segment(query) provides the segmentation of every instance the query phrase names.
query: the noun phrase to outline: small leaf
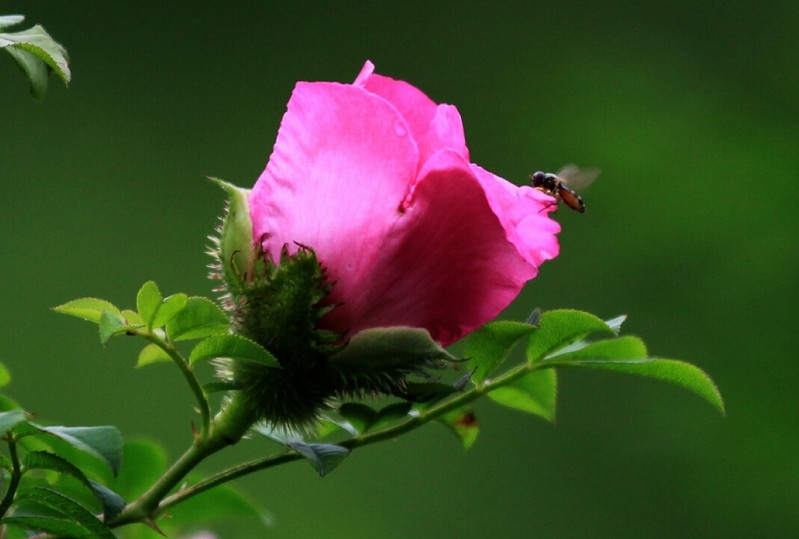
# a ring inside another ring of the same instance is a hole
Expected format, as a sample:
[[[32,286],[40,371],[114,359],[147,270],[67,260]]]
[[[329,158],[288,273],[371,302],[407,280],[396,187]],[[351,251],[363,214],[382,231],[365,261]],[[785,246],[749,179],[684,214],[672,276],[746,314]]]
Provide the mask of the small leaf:
[[[479,424],[474,413],[470,407],[463,407],[447,413],[436,420],[445,426],[458,437],[464,449],[469,449],[475,442],[479,433]]]
[[[188,296],[182,293],[178,293],[165,298],[160,306],[152,323],[152,327],[161,327],[164,325],[179,313],[185,306],[187,302]]]
[[[339,414],[353,426],[359,434],[363,434],[369,430],[377,417],[377,412],[372,408],[366,405],[359,403],[343,403],[339,409]]]
[[[118,429],[112,426],[84,427],[72,427],[54,426],[48,427],[36,426],[40,431],[58,437],[78,449],[98,457],[107,463],[115,475],[118,472],[122,457],[122,437]]]
[[[529,324],[511,321],[499,321],[486,324],[471,334],[466,341],[465,354],[469,359],[468,366],[474,370],[472,380],[478,385],[483,383],[486,379],[505,359],[512,348],[520,338],[531,333],[536,328]]]
[[[2,412],[0,412],[0,435],[14,427],[18,424],[26,420],[26,414],[24,410],[18,409]]]
[[[138,313],[144,321],[147,327],[151,329],[153,320],[162,302],[163,298],[155,282],[149,281],[142,285],[137,294],[136,299],[136,304]]]
[[[51,489],[40,487],[29,487],[18,491],[15,500],[31,500],[50,508],[69,518],[89,531],[96,539],[115,539],[114,535],[107,526],[93,515],[90,511],[74,500],[62,494]]]
[[[227,315],[212,301],[204,297],[188,297],[183,309],[173,318],[166,323],[167,334],[172,341],[176,341],[205,338],[206,337],[225,333],[230,326],[230,321]]]
[[[560,366],[576,366],[614,371],[654,378],[675,384],[693,392],[713,405],[721,414],[725,414],[725,408],[722,396],[712,379],[703,371],[692,364],[677,360],[653,358],[611,359],[586,359],[558,359],[553,362]]]
[[[74,300],[53,308],[54,311],[73,316],[92,322],[99,324],[102,314],[107,311],[114,313],[121,314],[119,309],[111,303],[103,299],[87,297]]]
[[[0,387],[6,386],[10,382],[11,378],[10,372],[8,370],[1,362],[0,364]]]
[[[298,452],[314,467],[321,477],[323,477],[338,467],[341,463],[349,454],[350,450],[339,445],[314,443],[309,444],[297,441],[287,443],[288,447]]]
[[[99,325],[100,341],[104,344],[114,335],[126,332],[130,328],[126,324],[124,319],[121,314],[110,311],[104,311],[100,318]]]
[[[527,348],[527,357],[529,362],[539,361],[548,354],[581,339],[592,332],[601,332],[612,333],[611,329],[605,322],[591,314],[579,311],[569,310],[557,310],[544,312],[541,317],[540,326],[531,333]]]
[[[135,311],[128,309],[122,309],[121,313],[126,322],[127,326],[138,327],[145,327],[146,324],[140,315]]]
[[[152,343],[144,347],[139,354],[136,366],[138,368],[155,363],[172,361],[172,359],[167,352],[157,345]]]
[[[191,352],[188,361],[193,364],[199,361],[208,360],[221,357],[256,363],[270,367],[280,368],[278,361],[272,354],[255,342],[238,335],[218,335],[209,337],[197,344]]]
[[[42,26],[37,25],[29,29],[16,32],[0,33],[0,49],[4,49],[14,58],[18,65],[28,76],[31,86],[31,94],[38,99],[42,98],[46,92],[48,68],[53,70],[65,83],[69,83],[71,77],[66,50],[50,36]],[[1,29],[21,22],[25,18],[21,16],[7,16],[1,20],[2,25]]]
[[[625,336],[612,339],[603,340],[592,343],[586,343],[583,347],[563,353],[559,353],[551,356],[544,360],[544,362],[557,361],[563,361],[584,359],[597,360],[611,360],[618,359],[627,360],[639,358],[647,358],[647,350],[645,345],[640,338],[632,336]]]
[[[554,369],[541,369],[529,373],[510,383],[489,391],[488,397],[498,403],[507,407],[540,416],[549,421],[554,421],[556,405],[557,383],[556,373]]]

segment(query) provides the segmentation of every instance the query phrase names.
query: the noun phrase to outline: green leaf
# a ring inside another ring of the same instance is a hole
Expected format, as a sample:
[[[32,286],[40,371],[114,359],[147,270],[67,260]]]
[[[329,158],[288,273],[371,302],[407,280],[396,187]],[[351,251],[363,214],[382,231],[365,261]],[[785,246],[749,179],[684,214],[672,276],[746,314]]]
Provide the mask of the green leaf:
[[[469,449],[475,442],[479,433],[479,424],[474,413],[470,407],[462,407],[449,412],[436,420],[442,424],[455,434],[460,441],[464,449]]]
[[[26,419],[26,414],[24,410],[18,409],[2,412],[0,412],[0,435],[3,434],[14,427],[18,424],[24,422]]]
[[[192,350],[189,357],[189,362],[193,364],[199,361],[208,360],[221,357],[256,363],[270,367],[280,368],[278,361],[272,354],[255,342],[239,335],[217,335],[205,339],[196,345]]]
[[[498,321],[486,324],[471,334],[467,339],[465,349],[465,355],[469,358],[468,365],[473,371],[472,379],[476,385],[482,384],[486,379],[505,359],[512,348],[520,338],[531,333],[536,327],[526,323],[510,321]]]
[[[104,311],[101,315],[99,323],[99,330],[101,343],[105,344],[112,336],[126,332],[129,328],[121,314],[117,312],[108,311]]]
[[[27,75],[31,86],[31,94],[38,99],[43,97],[46,91],[47,83],[48,68],[53,70],[68,85],[71,77],[66,50],[49,35],[42,26],[37,25],[30,29],[16,32],[0,33],[0,49],[7,51]],[[3,17],[0,21],[0,29],[4,29],[10,26],[20,23],[24,20],[23,16],[14,15]]]
[[[665,381],[680,386],[693,392],[707,401],[717,409],[721,414],[725,414],[725,408],[722,396],[712,379],[701,369],[689,363],[677,360],[654,358],[637,358],[625,359],[620,357],[615,359],[609,358],[567,358],[563,359],[559,358],[552,362],[560,366],[573,366],[607,370],[648,377]]]
[[[141,287],[137,293],[136,300],[137,311],[149,329],[153,328],[153,321],[162,302],[163,298],[155,282],[151,281],[146,281]]]
[[[556,407],[557,381],[555,369],[540,369],[529,373],[516,380],[488,392],[488,397],[501,405],[518,410],[540,416],[549,421],[554,420]]]
[[[314,443],[309,444],[299,441],[287,442],[287,446],[301,454],[314,468],[319,473],[320,477],[323,477],[338,467],[341,463],[349,454],[350,450],[339,445]]]
[[[167,352],[157,345],[152,343],[144,347],[139,354],[136,366],[138,368],[155,363],[172,361],[172,359]]]
[[[2,519],[2,523],[9,525],[16,526],[26,529],[49,533],[61,538],[82,539],[92,539],[97,537],[84,527],[76,523],[69,519],[49,517],[27,516],[10,516]]]
[[[127,504],[125,500],[117,493],[105,486],[94,481],[89,480],[89,483],[95,495],[100,502],[103,508],[104,522],[110,522],[120,514]]]
[[[0,387],[6,386],[10,382],[11,378],[10,372],[7,369],[1,362],[0,364]]]
[[[377,417],[377,412],[372,408],[366,405],[359,403],[343,403],[339,409],[339,414],[353,426],[359,434],[363,434],[369,430]]]
[[[23,22],[25,17],[22,15],[4,15],[0,17],[0,30],[4,30],[6,28]]]
[[[592,343],[587,343],[581,348],[553,355],[542,361],[546,362],[557,361],[580,360],[584,359],[593,360],[611,360],[618,359],[625,360],[647,358],[647,350],[645,345],[640,338],[633,336],[625,336],[612,339],[603,340]]]
[[[106,525],[98,519],[87,509],[74,500],[62,494],[51,489],[40,487],[29,487],[19,490],[15,499],[16,501],[31,500],[43,505],[60,513],[86,529],[97,539],[115,539],[114,535]]]
[[[167,334],[172,341],[176,341],[205,338],[206,337],[225,333],[230,326],[230,321],[227,315],[212,301],[204,297],[188,297],[183,309],[173,318],[167,322],[166,327]]]
[[[176,316],[186,305],[188,298],[187,294],[177,293],[165,298],[160,306],[152,323],[152,327],[162,327],[170,320]]]
[[[182,531],[189,529],[195,529],[204,523],[213,525],[225,520],[240,521],[246,519],[258,520],[267,526],[271,525],[273,517],[261,508],[252,500],[229,484],[225,484],[213,488],[189,499],[171,509],[169,514],[174,517],[168,522],[173,531],[167,535],[174,538]],[[270,537],[265,532],[264,537]],[[179,535],[183,537],[190,537],[187,535]]]
[[[49,427],[35,426],[42,432],[53,435],[80,450],[98,457],[107,463],[116,476],[122,459],[122,436],[118,429],[112,426],[80,427],[48,426]]]
[[[529,362],[539,361],[548,354],[581,339],[592,332],[598,332],[613,333],[610,327],[603,321],[597,317],[585,312],[570,310],[545,311],[541,316],[540,326],[531,333],[527,348],[527,357]]]
[[[73,300],[53,308],[54,311],[73,316],[92,322],[99,324],[103,313],[108,312],[116,313],[121,315],[120,310],[113,304],[103,299],[87,297]]]

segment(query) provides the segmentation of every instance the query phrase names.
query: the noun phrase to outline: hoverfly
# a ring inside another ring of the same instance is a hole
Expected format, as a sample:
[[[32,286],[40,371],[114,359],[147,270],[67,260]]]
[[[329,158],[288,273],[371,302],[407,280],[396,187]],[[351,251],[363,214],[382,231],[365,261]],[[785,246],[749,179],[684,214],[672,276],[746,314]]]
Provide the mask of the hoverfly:
[[[590,184],[598,175],[600,171],[596,169],[581,170],[575,165],[566,165],[555,174],[538,171],[530,176],[533,187],[555,198],[556,202],[562,202],[573,210],[584,213],[586,209],[584,201],[572,187],[583,188]]]

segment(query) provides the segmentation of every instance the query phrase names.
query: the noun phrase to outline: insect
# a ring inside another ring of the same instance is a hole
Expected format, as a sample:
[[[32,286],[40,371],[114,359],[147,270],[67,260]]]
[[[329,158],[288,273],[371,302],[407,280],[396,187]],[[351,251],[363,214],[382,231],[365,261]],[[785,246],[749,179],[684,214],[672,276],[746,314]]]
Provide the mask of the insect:
[[[556,202],[561,202],[573,210],[584,213],[586,209],[585,203],[580,196],[570,185],[577,188],[587,187],[598,175],[600,170],[594,169],[581,170],[575,165],[566,165],[555,174],[538,171],[530,176],[533,187],[555,198]]]

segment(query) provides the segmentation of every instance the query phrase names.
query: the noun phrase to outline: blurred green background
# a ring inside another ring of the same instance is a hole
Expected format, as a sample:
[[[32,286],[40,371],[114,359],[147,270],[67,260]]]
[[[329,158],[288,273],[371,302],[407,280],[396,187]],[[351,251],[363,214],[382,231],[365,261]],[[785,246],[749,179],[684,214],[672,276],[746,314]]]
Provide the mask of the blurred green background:
[[[25,14],[30,24],[41,23],[71,53],[74,82],[67,90],[55,78],[44,102],[34,102],[10,58],[0,58],[0,209],[0,317],[5,321],[0,356],[15,377],[7,392],[50,423],[118,425],[126,436],[164,439],[173,456],[190,440],[191,399],[176,370],[164,365],[133,371],[138,344],[120,340],[101,347],[92,326],[49,312],[50,306],[91,294],[131,307],[139,284],[153,278],[165,293],[209,294],[203,250],[223,203],[222,192],[203,178],[211,174],[248,187],[264,167],[295,80],[351,81],[368,58],[380,73],[411,81],[437,101],[456,104],[462,114],[473,162],[519,183],[534,169],[554,170],[567,161],[603,169],[599,180],[584,193],[588,214],[560,210],[562,252],[527,288],[506,315],[520,319],[533,307],[585,309],[607,318],[627,312],[626,332],[644,336],[653,355],[691,360],[713,376],[727,400],[726,419],[692,394],[657,382],[600,372],[562,372],[557,423],[551,424],[483,402],[477,408],[482,437],[468,453],[443,429],[433,427],[355,452],[340,469],[322,481],[301,462],[244,479],[238,483],[275,515],[269,532],[251,521],[225,525],[223,537],[439,537],[614,537],[799,537],[799,362],[795,350],[799,218],[796,209],[799,161],[799,7],[794,0],[763,2],[605,2],[273,2],[1,2],[0,12]],[[211,462],[206,469],[264,453],[267,444],[253,439]]]

